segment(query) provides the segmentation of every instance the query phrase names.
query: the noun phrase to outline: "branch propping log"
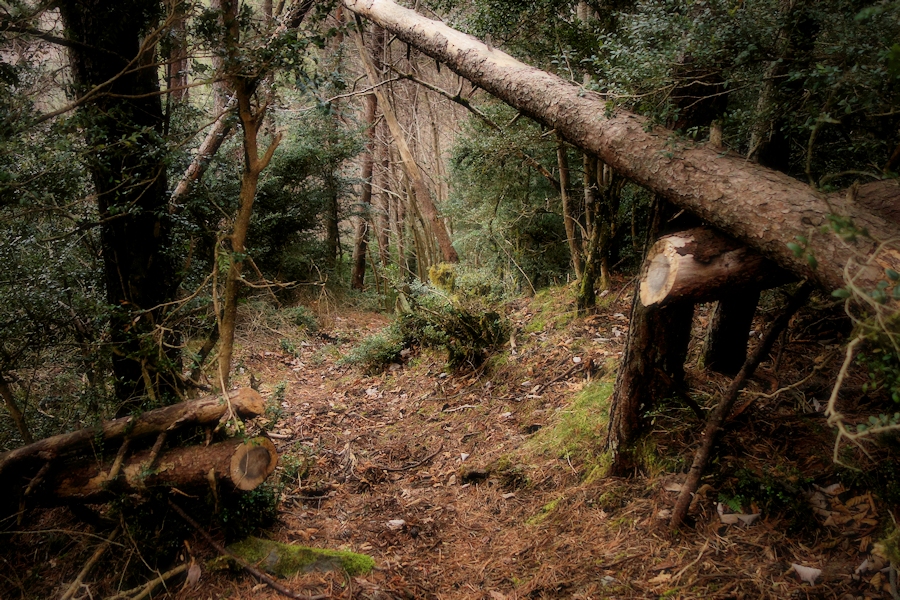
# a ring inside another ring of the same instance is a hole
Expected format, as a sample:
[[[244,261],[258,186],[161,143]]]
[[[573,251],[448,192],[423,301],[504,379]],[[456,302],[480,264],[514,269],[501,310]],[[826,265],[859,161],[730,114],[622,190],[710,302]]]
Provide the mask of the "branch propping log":
[[[640,284],[640,300],[646,306],[663,306],[673,301],[687,300],[693,302],[702,302],[716,299],[726,290],[730,292],[748,289],[765,289],[782,285],[791,279],[790,275],[759,254],[730,238],[706,227],[699,227],[660,238],[649,250]]]
[[[244,388],[230,393],[228,402],[218,395],[164,407],[135,416],[125,417],[105,422],[95,427],[85,428],[74,432],[46,438],[20,448],[0,454],[0,474],[5,473],[10,467],[31,459],[48,460],[60,455],[89,447],[95,442],[118,440],[127,436],[131,439],[154,435],[186,425],[214,423],[227,414],[230,407],[239,417],[252,418],[265,412],[265,401],[255,390]]]
[[[877,244],[895,238],[896,226],[880,215],[846,199],[843,193],[826,195],[793,178],[707,145],[682,140],[672,131],[652,126],[645,118],[619,109],[608,115],[606,97],[524,63],[468,35],[420,15],[389,0],[342,0],[347,8],[377,24],[521,112],[555,129],[570,143],[596,156],[620,174],[687,210],[800,277],[804,277],[829,290],[844,287],[845,266],[860,287],[872,290],[883,277],[885,267],[900,272],[900,250]],[[830,235],[809,235],[829,223],[828,214],[838,214],[871,234],[872,240],[859,238],[854,246]],[[808,254],[814,256],[819,267],[813,268],[806,256],[796,256],[786,244],[798,237],[809,237]]]
[[[235,489],[247,491],[257,488],[274,470],[278,459],[277,450],[268,438],[261,437],[249,440],[233,439],[208,446],[193,446],[171,449],[160,454],[151,468],[147,468],[152,450],[141,452],[126,459],[115,482],[109,482],[110,464],[66,467],[49,476],[43,489],[29,498],[33,503],[45,505],[104,502],[118,493],[135,493],[153,487],[177,487],[182,489],[203,488],[208,485],[210,471],[217,481],[231,485]]]
[[[702,443],[696,454],[686,480],[682,487],[673,512],[671,528],[678,528],[683,522],[687,514],[693,494],[696,490],[711,456],[713,447],[722,429],[723,424],[730,414],[740,390],[762,361],[768,354],[777,338],[787,325],[792,317],[806,302],[813,288],[808,282],[804,283],[791,298],[784,310],[769,326],[759,344],[748,358],[709,418],[703,433]]]

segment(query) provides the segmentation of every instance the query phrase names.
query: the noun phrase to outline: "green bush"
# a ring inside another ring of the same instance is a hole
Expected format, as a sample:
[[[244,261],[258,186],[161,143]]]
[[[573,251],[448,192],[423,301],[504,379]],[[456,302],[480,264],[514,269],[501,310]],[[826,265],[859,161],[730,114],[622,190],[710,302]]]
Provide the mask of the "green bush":
[[[396,285],[400,309],[393,323],[383,331],[367,338],[347,357],[346,362],[363,365],[367,372],[375,372],[401,360],[402,350],[414,347],[446,349],[449,368],[456,370],[475,369],[481,366],[489,355],[504,344],[509,334],[508,322],[500,307],[504,292],[503,283],[484,270],[465,270],[441,264],[439,270],[432,269],[432,275],[453,292],[417,281],[412,282],[404,286]]]

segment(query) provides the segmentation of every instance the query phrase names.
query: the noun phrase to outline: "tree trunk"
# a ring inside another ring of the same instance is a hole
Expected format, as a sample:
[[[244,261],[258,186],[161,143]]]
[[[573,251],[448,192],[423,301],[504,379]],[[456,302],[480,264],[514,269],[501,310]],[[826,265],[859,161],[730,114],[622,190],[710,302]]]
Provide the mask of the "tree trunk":
[[[720,373],[733,376],[742,368],[747,356],[748,336],[760,297],[760,289],[748,289],[737,293],[730,291],[721,296],[711,313],[706,338],[704,344],[702,361],[705,368]]]
[[[255,489],[273,472],[278,460],[277,450],[269,438],[260,437],[247,440],[237,438],[207,446],[191,446],[172,449],[153,456],[152,449],[130,456],[117,468],[113,462],[83,465],[76,461],[52,470],[28,498],[30,503],[45,505],[76,503],[101,503],[112,499],[121,494],[139,493],[153,487],[175,487],[182,491],[207,489],[213,483],[244,491]],[[118,468],[117,472],[111,478],[112,470]]]
[[[78,95],[85,98],[81,110],[87,144],[92,150],[85,159],[97,194],[107,304],[113,308],[109,322],[116,395],[125,406],[146,397],[160,398],[162,391],[174,392],[178,378],[166,365],[179,364],[177,349],[160,352],[157,348],[178,348],[177,335],[156,331],[163,311],[160,307],[174,298],[179,283],[174,262],[168,254],[171,226],[167,214],[165,151],[161,138],[164,123],[155,58],[155,40],[142,38],[153,23],[147,21],[157,3],[147,0],[66,0],[58,4],[67,38],[80,44],[69,49]],[[102,85],[102,94],[91,89]],[[120,143],[127,138],[133,143]],[[157,339],[144,343],[154,335]]]
[[[694,305],[690,302],[675,302],[665,307],[645,307],[640,301],[639,291],[636,287],[633,297],[628,335],[610,404],[610,418],[605,448],[612,453],[611,475],[629,475],[641,466],[633,453],[634,445],[644,428],[644,415],[654,407],[657,400],[667,397],[684,382],[684,366],[690,335]],[[657,198],[652,214],[652,221],[648,230],[648,242],[656,237],[671,211],[669,205]]]
[[[377,99],[375,95],[368,95],[365,99],[365,121],[367,125],[366,133],[368,138],[362,162],[360,208],[357,226],[352,261],[351,288],[362,290],[364,286],[367,248],[369,231],[372,220],[372,183],[375,147],[375,116],[377,104]]]
[[[557,147],[557,156],[559,172],[559,182],[564,224],[574,270],[577,279],[581,279],[583,270],[581,253],[576,236],[576,223],[573,213],[573,209],[569,192],[569,186],[570,180],[567,153],[564,141],[559,137]]]
[[[445,224],[441,219],[432,200],[431,195],[420,169],[406,141],[405,136],[391,104],[387,100],[380,87],[373,89],[396,146],[400,154],[403,167],[411,182],[416,204],[430,227],[432,235],[436,238],[444,261],[454,263],[459,261],[458,254],[453,246]],[[356,39],[357,46],[371,86],[379,85],[380,80],[368,50],[363,42],[361,33],[357,30]]]
[[[609,264],[609,259],[618,226],[618,216],[621,199],[621,195],[625,180],[606,164],[598,162],[596,171],[599,193],[599,200],[594,218],[594,226],[600,229],[597,251],[599,260],[600,272],[600,285],[602,289],[609,289],[611,285],[611,278]]]
[[[646,306],[658,305],[662,306],[675,301],[705,302],[721,298],[724,294],[750,292],[785,284],[790,280],[790,276],[768,260],[739,243],[707,227],[699,227],[660,238],[649,250],[640,282],[640,300]]]
[[[16,402],[11,388],[1,372],[0,374],[0,392],[7,409],[17,428],[25,444],[30,444],[34,441],[26,422],[23,414]]]
[[[229,267],[225,287],[219,332],[221,342],[218,364],[219,384],[224,392],[228,388],[236,322],[238,295],[242,277],[242,268],[246,250],[245,246],[260,174],[268,165],[281,139],[280,133],[274,136],[263,156],[259,156],[258,135],[265,116],[265,106],[255,110],[252,104],[254,83],[241,76],[234,76],[230,82],[237,101],[238,113],[243,132],[243,142],[244,160],[238,210],[229,239],[230,243],[230,254]],[[237,16],[237,0],[221,0],[226,31],[226,52],[230,57],[230,62],[238,62],[236,57],[240,31]],[[214,307],[218,316],[218,307]]]
[[[83,450],[95,444],[100,445],[124,439],[136,440],[191,425],[201,425],[217,422],[231,411],[237,416],[249,418],[261,415],[265,409],[265,402],[255,390],[245,388],[229,393],[227,404],[220,394],[197,400],[171,405],[134,416],[120,418],[91,427],[43,439],[22,447],[0,454],[0,474],[6,475],[9,470],[27,462],[44,462],[61,455]]]
[[[650,125],[645,118],[619,110],[606,117],[606,98],[556,76],[524,64],[497,49],[387,0],[343,0],[344,4],[359,15],[369,18],[422,52],[447,64],[451,69],[527,115],[555,129],[569,142],[595,155],[625,177],[653,191],[763,254],[784,268],[829,290],[844,286],[844,267],[850,264],[850,273],[863,288],[874,289],[887,267],[900,271],[900,251],[887,247],[875,258],[876,268],[866,268],[859,263],[874,254],[877,244],[861,238],[849,245],[832,235],[814,233],[827,224],[831,212],[850,218],[858,229],[865,228],[875,240],[887,240],[895,236],[895,225],[851,203],[838,194],[827,196],[788,176],[700,144],[683,141],[673,144],[673,132]],[[799,236],[809,238],[807,253],[798,257],[785,245]],[[813,268],[806,254],[813,254],[819,267]]]

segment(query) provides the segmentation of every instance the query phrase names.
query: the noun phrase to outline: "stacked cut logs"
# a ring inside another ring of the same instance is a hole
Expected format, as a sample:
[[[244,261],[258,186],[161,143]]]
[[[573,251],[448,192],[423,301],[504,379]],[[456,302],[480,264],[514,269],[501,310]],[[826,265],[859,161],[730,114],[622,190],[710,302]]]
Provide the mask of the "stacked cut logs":
[[[20,505],[47,505],[106,501],[118,494],[142,492],[154,487],[174,487],[188,489],[221,485],[240,490],[251,490],[259,485],[273,472],[278,460],[277,452],[271,441],[263,437],[248,440],[234,438],[211,444],[166,448],[169,434],[193,426],[211,426],[234,417],[251,418],[264,413],[265,403],[261,396],[252,389],[241,389],[224,396],[218,395],[165,407],[134,416],[107,421],[96,426],[44,439],[0,455],[0,482],[16,493],[7,495],[6,500],[16,499]]]

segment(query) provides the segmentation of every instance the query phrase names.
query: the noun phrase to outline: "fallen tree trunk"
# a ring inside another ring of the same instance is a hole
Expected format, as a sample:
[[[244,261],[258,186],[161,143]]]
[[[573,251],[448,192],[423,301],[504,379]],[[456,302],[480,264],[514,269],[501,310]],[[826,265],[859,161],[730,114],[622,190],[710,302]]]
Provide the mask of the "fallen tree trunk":
[[[135,416],[125,417],[102,423],[96,426],[43,439],[23,447],[0,454],[0,475],[4,474],[10,467],[30,459],[47,461],[63,454],[87,448],[96,443],[107,442],[124,438],[135,439],[169,431],[182,426],[213,423],[232,412],[241,417],[253,417],[262,414],[265,409],[265,401],[255,390],[245,388],[230,392],[227,403],[220,394],[164,407]]]
[[[608,98],[523,63],[473,37],[401,7],[390,0],[343,0],[345,7],[377,23],[416,49],[448,65],[452,70],[532,118],[556,129],[567,141],[595,155],[619,173],[705,220],[788,270],[829,290],[844,286],[844,269],[846,265],[860,287],[872,290],[883,277],[886,266],[900,272],[900,251],[886,246],[875,256],[877,244],[866,239],[848,245],[836,236],[818,233],[821,227],[829,225],[828,214],[836,214],[851,221],[860,230],[866,229],[875,241],[886,241],[896,236],[895,224],[838,194],[825,195],[788,176],[711,147],[682,140],[673,144],[674,132],[651,125],[645,118],[620,110],[607,117]],[[810,242],[799,258],[786,246],[798,236]]]
[[[738,242],[707,227],[699,227],[660,238],[649,250],[640,284],[640,300],[645,306],[664,305],[674,301],[706,302],[717,299],[726,291],[730,293],[746,290],[766,289],[787,283],[791,277],[772,262]]]
[[[176,487],[180,489],[194,489],[203,488],[215,483],[246,491],[255,489],[274,471],[278,458],[277,450],[268,438],[260,437],[249,440],[233,439],[208,446],[187,446],[166,451],[154,459],[151,448],[127,458],[117,473],[111,476],[114,469],[114,461],[98,464],[55,468],[46,478],[45,482],[29,495],[29,503],[41,504],[94,503],[107,501],[116,494],[140,492],[153,487]]]

